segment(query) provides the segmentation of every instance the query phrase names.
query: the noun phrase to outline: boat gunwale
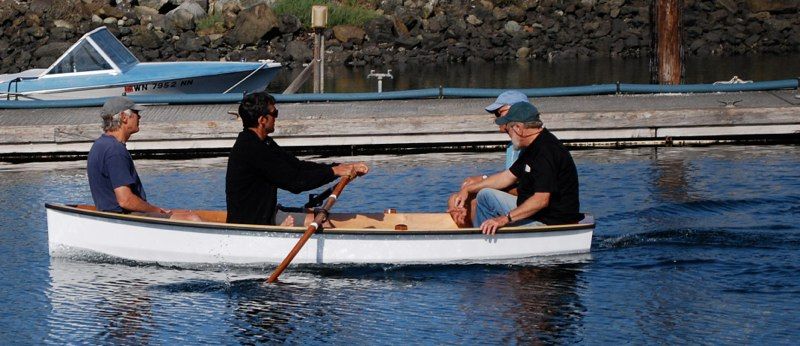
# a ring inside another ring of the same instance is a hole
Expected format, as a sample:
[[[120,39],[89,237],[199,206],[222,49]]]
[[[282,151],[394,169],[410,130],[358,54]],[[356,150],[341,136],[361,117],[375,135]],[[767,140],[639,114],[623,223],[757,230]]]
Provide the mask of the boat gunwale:
[[[294,227],[248,224],[236,224],[202,221],[203,222],[167,219],[144,216],[82,209],[74,205],[45,203],[45,208],[74,214],[78,214],[102,218],[128,221],[136,223],[165,225],[192,228],[197,228],[221,230],[231,230],[262,233],[284,233],[301,234],[306,231],[307,227]],[[435,235],[463,235],[482,234],[481,229],[473,227],[472,228],[442,229],[410,230],[399,231],[394,229],[382,228],[369,229],[365,228],[336,228],[320,230],[316,233],[325,234],[361,235],[412,236]],[[500,228],[495,233],[504,234],[547,233],[591,229],[595,228],[595,221],[589,223],[583,223],[529,227],[521,226]],[[588,213],[584,213],[588,217],[592,216]]]

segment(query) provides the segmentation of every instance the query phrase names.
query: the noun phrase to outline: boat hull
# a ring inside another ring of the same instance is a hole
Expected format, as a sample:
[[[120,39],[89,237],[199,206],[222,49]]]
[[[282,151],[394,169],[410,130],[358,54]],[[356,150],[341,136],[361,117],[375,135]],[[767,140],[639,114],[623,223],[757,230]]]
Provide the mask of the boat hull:
[[[174,221],[80,210],[68,206],[47,205],[47,214],[50,256],[61,256],[86,251],[134,261],[168,263],[220,263],[243,264],[279,263],[297,242],[305,229],[269,226],[239,225]],[[292,263],[314,263],[318,264],[339,263],[437,263],[494,261],[550,255],[589,252],[594,223],[536,231],[525,229],[503,232],[493,236],[484,236],[478,229],[396,231],[392,230],[366,229],[357,230],[333,229],[314,234],[294,259]]]
[[[172,79],[155,80],[135,83],[108,84],[89,87],[81,87],[62,89],[53,89],[37,91],[27,91],[22,95],[18,96],[18,100],[62,100],[109,97],[125,95],[129,96],[150,95],[189,94],[215,94],[226,93],[241,94],[245,92],[263,91],[266,87],[275,77],[279,71],[280,67],[266,67],[254,72],[249,70],[213,75]]]

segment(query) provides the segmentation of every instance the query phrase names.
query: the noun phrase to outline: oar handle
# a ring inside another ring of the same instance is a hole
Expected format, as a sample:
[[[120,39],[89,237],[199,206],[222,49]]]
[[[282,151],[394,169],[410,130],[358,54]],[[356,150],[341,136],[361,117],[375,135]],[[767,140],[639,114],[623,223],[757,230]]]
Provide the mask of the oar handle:
[[[267,283],[272,283],[276,281],[280,275],[288,266],[310,237],[319,229],[321,229],[323,224],[327,219],[329,211],[335,203],[344,188],[354,177],[347,176],[342,178],[336,186],[331,194],[326,200],[322,208],[323,212],[316,213],[314,220],[295,245],[286,257],[268,278]]]

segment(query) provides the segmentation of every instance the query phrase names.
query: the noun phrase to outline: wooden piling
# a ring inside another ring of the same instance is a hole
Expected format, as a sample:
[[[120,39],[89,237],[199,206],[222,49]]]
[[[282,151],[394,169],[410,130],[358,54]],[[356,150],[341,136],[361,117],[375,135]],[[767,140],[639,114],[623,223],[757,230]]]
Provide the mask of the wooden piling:
[[[656,0],[655,5],[655,63],[653,67],[656,69],[657,81],[660,84],[680,84],[682,77],[682,26],[681,24],[682,0]]]

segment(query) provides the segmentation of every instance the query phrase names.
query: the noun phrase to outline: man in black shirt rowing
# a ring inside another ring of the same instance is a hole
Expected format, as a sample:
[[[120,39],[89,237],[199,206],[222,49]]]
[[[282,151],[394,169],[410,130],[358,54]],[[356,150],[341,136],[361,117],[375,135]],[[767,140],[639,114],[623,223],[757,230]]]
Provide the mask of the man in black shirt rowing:
[[[579,210],[579,190],[577,170],[569,152],[554,135],[544,128],[537,109],[531,103],[521,102],[513,104],[506,115],[496,119],[495,124],[504,127],[514,146],[522,150],[516,162],[508,169],[471,184],[463,186],[456,196],[456,205],[462,208],[470,193],[477,193],[477,209],[473,219],[473,225],[479,225],[484,234],[494,234],[498,228],[508,226],[568,224],[579,222],[583,217]],[[514,196],[500,190],[508,187],[518,183],[518,196]]]
[[[296,194],[316,188],[332,181],[338,176],[364,175],[370,170],[365,163],[339,164],[325,164],[300,160],[283,149],[267,135],[275,131],[275,123],[278,113],[274,98],[265,91],[245,95],[239,107],[239,115],[243,124],[243,128],[230,152],[226,176],[227,223],[234,223],[295,226],[307,225],[314,217],[310,214],[300,214],[292,215],[278,209],[277,196],[277,188],[289,191]]]

